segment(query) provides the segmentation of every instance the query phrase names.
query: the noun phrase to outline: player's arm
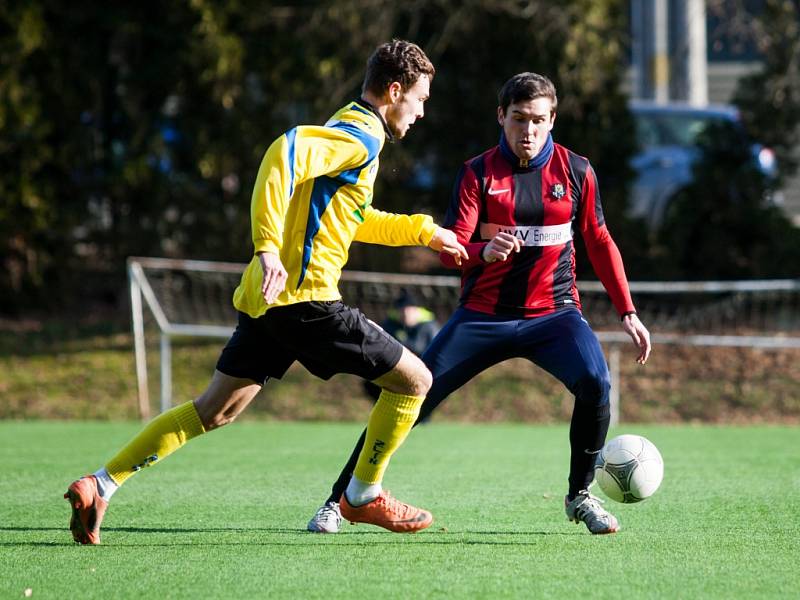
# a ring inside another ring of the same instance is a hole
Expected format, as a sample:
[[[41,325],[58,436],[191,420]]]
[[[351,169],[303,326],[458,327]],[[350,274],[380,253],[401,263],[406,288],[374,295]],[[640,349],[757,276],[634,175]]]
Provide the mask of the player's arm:
[[[585,243],[589,259],[595,272],[603,284],[622,320],[623,328],[639,349],[637,362],[644,364],[649,356],[651,349],[650,334],[638,318],[632,299],[621,255],[605,224],[595,173],[589,164],[585,175],[578,217],[578,225]]]
[[[437,226],[433,221],[432,217],[422,214],[405,215],[385,212],[375,209],[370,206],[364,211],[364,221],[356,231],[355,241],[392,246],[403,246],[418,245],[427,246],[434,250],[446,253],[458,261],[466,257],[466,251],[456,238],[452,231]]]
[[[437,230],[437,226],[433,221],[432,217],[422,214],[414,214],[410,215],[391,213],[375,209],[371,205],[363,211],[364,219],[356,231],[354,240],[360,242],[390,246],[428,246]]]

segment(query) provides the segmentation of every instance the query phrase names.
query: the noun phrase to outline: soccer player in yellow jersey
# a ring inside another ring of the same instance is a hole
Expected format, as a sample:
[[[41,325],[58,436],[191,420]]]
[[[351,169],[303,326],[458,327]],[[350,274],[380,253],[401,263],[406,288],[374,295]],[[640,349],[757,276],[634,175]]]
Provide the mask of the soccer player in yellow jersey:
[[[417,119],[422,118],[435,69],[423,51],[411,42],[396,40],[379,46],[368,60],[361,98],[338,110],[324,126],[297,126],[273,142],[262,161],[252,196],[251,211],[254,254],[233,297],[239,324],[221,354],[209,386],[196,400],[174,407],[154,419],[99,470],[72,483],[65,495],[72,508],[70,527],[74,540],[85,545],[100,543],[100,525],[112,494],[132,475],[159,462],[193,438],[234,421],[270,377],[280,378],[295,360],[323,379],[342,372],[356,374],[379,385],[383,390],[368,419],[366,444],[341,502],[342,516],[354,522],[372,523],[392,531],[407,532],[423,529],[433,523],[431,513],[396,500],[380,487],[390,457],[403,442],[416,419],[432,378],[422,361],[354,308],[343,305],[337,286],[352,240],[393,246],[422,245],[451,254],[457,262],[468,255],[451,231],[438,227],[428,215],[391,215],[370,206],[380,152],[386,139],[402,139]]]

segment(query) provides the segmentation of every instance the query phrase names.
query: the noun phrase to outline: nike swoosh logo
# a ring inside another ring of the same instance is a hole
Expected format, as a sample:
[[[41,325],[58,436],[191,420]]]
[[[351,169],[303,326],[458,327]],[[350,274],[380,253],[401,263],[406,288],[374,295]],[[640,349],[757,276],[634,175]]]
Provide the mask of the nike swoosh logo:
[[[393,520],[392,523],[400,523],[398,524],[407,523],[412,523],[425,521],[428,515],[421,513],[415,517],[411,519],[401,520]]]
[[[594,451],[589,451],[588,449],[584,449],[584,453],[591,455],[597,454],[601,451],[600,450]]]
[[[494,190],[488,190],[489,195],[495,195],[503,193],[506,193],[510,191],[510,189],[498,189]]]

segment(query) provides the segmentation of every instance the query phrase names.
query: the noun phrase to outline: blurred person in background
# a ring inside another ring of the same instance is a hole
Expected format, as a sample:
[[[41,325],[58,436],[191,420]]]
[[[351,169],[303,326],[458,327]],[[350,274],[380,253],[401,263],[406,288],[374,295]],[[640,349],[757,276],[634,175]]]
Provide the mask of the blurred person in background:
[[[617,532],[619,523],[588,490],[593,480],[596,457],[604,445],[610,421],[609,399],[610,379],[606,361],[598,339],[583,316],[576,284],[573,228],[579,230],[592,265],[620,316],[622,328],[631,338],[638,351],[637,362],[644,365],[651,352],[650,334],[637,317],[619,251],[606,226],[595,174],[588,160],[553,142],[552,133],[558,101],[554,84],[542,75],[526,72],[508,79],[498,94],[497,120],[502,130],[499,144],[465,163],[458,175],[445,223],[467,249],[468,259],[459,264],[446,254],[439,254],[445,266],[461,269],[462,291],[459,306],[421,358],[433,373],[433,382],[417,421],[425,420],[444,399],[487,368],[510,358],[526,358],[561,381],[575,397],[569,435],[571,452],[565,510],[568,520],[583,522],[593,535]],[[363,433],[327,500],[307,524],[310,531],[337,533],[342,520],[335,501],[342,496],[366,437]]]
[[[395,300],[387,316],[381,324],[382,328],[418,356],[423,354],[441,328],[433,312],[423,306],[417,295],[410,290],[404,289]],[[375,401],[380,397],[381,388],[370,381],[364,380],[364,388],[368,396]]]
[[[415,531],[431,525],[431,513],[398,501],[382,489],[381,482],[390,457],[403,442],[414,423],[432,379],[429,371],[416,355],[341,300],[337,284],[353,240],[390,246],[421,245],[453,255],[457,263],[467,254],[452,231],[438,227],[428,215],[402,215],[382,212],[371,207],[379,154],[386,140],[402,139],[416,120],[422,118],[435,69],[423,51],[411,42],[396,40],[379,46],[368,60],[361,96],[336,112],[324,126],[297,126],[274,141],[263,158],[252,195],[251,213],[254,254],[233,297],[239,324],[221,354],[209,386],[198,399],[181,404],[159,415],[100,469],[71,483],[65,495],[72,510],[70,529],[74,540],[82,544],[99,544],[101,523],[112,495],[133,475],[158,463],[195,437],[232,422],[248,405],[271,376],[280,379],[295,360],[324,380],[339,372],[352,373],[374,382],[383,389],[368,419],[365,450],[355,466],[341,509],[351,521],[372,523],[394,531]]]

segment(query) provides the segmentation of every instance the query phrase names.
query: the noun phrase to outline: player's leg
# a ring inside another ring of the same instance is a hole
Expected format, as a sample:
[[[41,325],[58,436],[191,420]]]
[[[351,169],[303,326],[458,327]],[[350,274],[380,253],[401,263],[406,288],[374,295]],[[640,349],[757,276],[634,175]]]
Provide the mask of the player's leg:
[[[128,443],[102,467],[93,474],[81,478],[70,485],[65,495],[72,508],[70,527],[74,540],[84,544],[97,544],[100,540],[99,530],[108,502],[119,487],[144,468],[160,462],[195,437],[233,421],[251,402],[269,375],[280,376],[291,361],[285,352],[266,366],[260,363],[264,356],[262,333],[256,320],[240,315],[239,326],[222,352],[210,384],[200,397],[170,409],[154,418]],[[261,348],[259,353],[252,352],[254,347]]]
[[[498,318],[466,310],[458,309],[435,338],[423,355],[422,359],[432,372],[433,383],[422,405],[415,425],[429,417],[448,396],[486,368],[508,358],[513,351],[509,338],[513,333],[513,327]],[[308,529],[315,532],[336,533],[340,525],[338,502],[348,485],[365,442],[366,430],[361,435],[347,462],[333,486],[329,497],[309,522]]]
[[[584,521],[592,533],[610,533],[619,529],[616,519],[601,507],[598,500],[588,493],[588,488],[594,478],[594,468],[597,456],[605,441],[610,419],[609,404],[610,379],[606,362],[599,342],[588,324],[577,310],[567,310],[539,319],[530,320],[524,328],[528,346],[527,357],[562,381],[575,396],[575,400],[569,435],[571,451],[568,495],[566,499],[567,512],[571,519]]]
[[[419,359],[357,309],[346,306],[340,301],[310,301],[273,309],[266,313],[268,331],[313,374],[323,379],[328,379],[337,373],[351,373],[369,380],[387,379],[378,382],[385,387],[370,414],[366,438],[371,454],[358,461],[356,469],[363,480],[354,483],[359,489],[351,490],[355,496],[363,499],[366,494],[380,493],[380,481],[390,457],[405,438],[414,422],[425,394],[430,386],[430,373]],[[381,493],[381,511],[384,515],[402,513],[411,508]],[[406,522],[402,528],[421,528],[431,523],[428,513],[428,523]]]
[[[433,383],[421,407],[416,424],[428,418],[448,396],[484,370],[512,356],[514,351],[510,341],[514,328],[506,320],[459,308],[448,321],[422,356],[423,361],[432,372]],[[336,482],[326,503],[338,501],[347,486],[364,443],[366,431],[362,434]]]
[[[162,460],[177,450],[190,440],[208,431],[218,428],[231,422],[247,407],[262,386],[249,379],[232,377],[216,370],[208,387],[195,401],[185,403],[163,413],[154,419],[130,442],[125,446],[106,465],[106,470],[117,485],[121,485],[129,478],[142,469]]]
[[[367,425],[364,445],[356,462],[352,477],[340,501],[342,516],[353,522],[371,523],[396,532],[412,532],[428,527],[433,519],[430,513],[394,499],[382,489],[382,480],[391,457],[404,441],[417,419],[422,402],[431,384],[431,375],[424,363],[408,349],[403,348],[402,356],[393,369],[373,381],[382,388],[381,395],[372,410]]]
[[[70,528],[75,541],[84,544],[100,544],[100,526],[109,501],[118,488],[132,476],[143,469],[161,461],[184,445],[190,440],[210,430],[232,421],[238,413],[246,407],[261,387],[251,380],[233,378],[216,371],[208,388],[196,401],[182,404],[162,413],[152,420],[129,442],[99,470],[72,483],[65,494],[72,508]]]

